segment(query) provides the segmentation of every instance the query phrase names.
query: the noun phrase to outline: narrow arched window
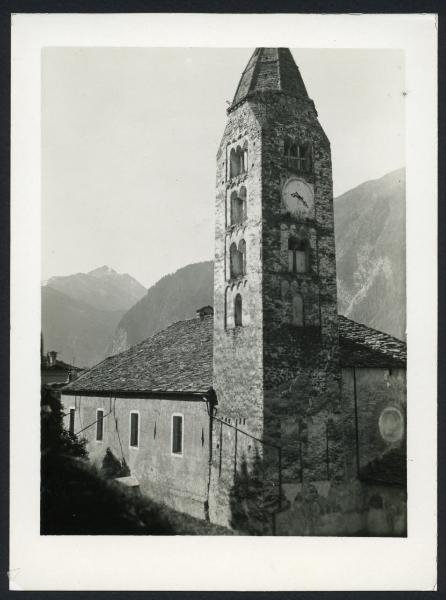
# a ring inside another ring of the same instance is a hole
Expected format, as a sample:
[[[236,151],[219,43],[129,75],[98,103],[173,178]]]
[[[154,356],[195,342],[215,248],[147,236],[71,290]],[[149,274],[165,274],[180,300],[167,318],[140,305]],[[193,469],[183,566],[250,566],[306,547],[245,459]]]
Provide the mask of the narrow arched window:
[[[241,190],[239,194],[234,191],[231,195],[231,225],[240,224],[244,221],[245,206],[245,199],[241,195]],[[246,196],[246,189],[245,191],[245,198]]]
[[[242,325],[242,298],[240,294],[237,294],[235,298],[234,307],[234,322],[236,327],[241,327]]]
[[[238,174],[240,174],[244,172],[244,154],[243,150],[239,145],[236,150],[237,159],[238,163]]]
[[[239,195],[238,195],[242,202],[242,206],[241,208],[242,212],[241,216],[243,221],[246,220],[247,216],[247,191],[245,186],[242,186],[239,191]]]
[[[238,249],[239,253],[239,258],[241,270],[240,274],[245,275],[246,273],[246,242],[242,239],[239,243]]]
[[[233,147],[230,152],[230,178],[235,177],[239,175],[240,171],[240,159],[239,154]]]
[[[292,237],[289,238],[288,253],[288,271],[292,273],[306,273],[309,269],[309,248],[308,241]]]
[[[236,243],[232,243],[230,247],[230,275],[231,279],[239,277],[245,274],[246,268],[246,244],[244,240],[240,240],[238,249]]]
[[[229,177],[232,178],[236,177],[248,171],[248,150],[247,143],[245,142],[244,147],[238,146],[235,148],[231,148],[229,155],[229,163],[230,167],[229,172]]]
[[[225,293],[224,319],[225,329],[229,326],[230,318],[228,318],[230,314],[229,311],[231,304],[231,298],[230,289],[231,288],[227,287]]]
[[[243,171],[245,174],[248,170],[248,150],[245,148],[243,151],[243,158],[242,156],[243,164]]]
[[[237,192],[233,191],[231,195],[231,220],[230,218],[231,225],[237,224],[238,206],[238,199]]]
[[[303,299],[300,293],[294,293],[292,299],[292,321],[293,325],[299,326],[303,326],[304,322]]]
[[[232,243],[230,247],[230,275],[231,279],[237,277],[239,273],[238,270],[238,262],[239,264],[238,256],[238,252],[237,247],[235,243]]]

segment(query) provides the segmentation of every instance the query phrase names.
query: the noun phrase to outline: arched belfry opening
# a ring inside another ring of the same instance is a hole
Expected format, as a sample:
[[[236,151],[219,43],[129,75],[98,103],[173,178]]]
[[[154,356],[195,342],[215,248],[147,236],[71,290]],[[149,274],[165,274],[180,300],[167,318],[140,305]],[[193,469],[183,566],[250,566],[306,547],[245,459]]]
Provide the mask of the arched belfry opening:
[[[240,158],[238,152],[233,147],[230,152],[230,177],[232,178],[238,176],[240,173]]]
[[[234,241],[230,247],[230,278],[234,279],[242,277],[246,272],[246,244],[243,239],[239,241],[238,246]]]
[[[245,221],[246,217],[246,204],[247,196],[246,187],[242,186],[238,191],[234,190],[231,194],[231,213],[230,225],[237,225],[241,224]]]
[[[244,239],[241,239],[239,243],[238,248],[239,256],[241,271],[241,275],[246,275],[246,243]]]
[[[239,274],[240,269],[239,264],[239,259],[237,246],[234,241],[230,247],[230,278],[232,279],[236,278]]]
[[[235,148],[231,148],[229,157],[230,165],[229,174],[230,178],[234,178],[238,176],[247,172],[248,168],[248,150],[246,144],[242,146],[239,145]]]
[[[242,327],[243,325],[243,308],[242,297],[240,293],[239,293],[235,296],[234,305],[234,323],[235,327]]]
[[[307,141],[302,142],[288,138],[285,138],[284,145],[284,163],[287,168],[294,172],[303,173],[308,173],[312,172],[313,165],[312,152],[312,146],[311,142]]]

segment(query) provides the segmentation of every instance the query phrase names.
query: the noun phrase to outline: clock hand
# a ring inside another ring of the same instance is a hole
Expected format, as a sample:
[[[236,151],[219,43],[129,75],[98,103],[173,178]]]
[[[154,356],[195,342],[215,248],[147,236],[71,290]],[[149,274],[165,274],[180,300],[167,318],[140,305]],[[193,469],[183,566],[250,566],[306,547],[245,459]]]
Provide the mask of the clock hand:
[[[302,201],[304,205],[308,208],[308,204],[304,198],[297,192],[295,192],[290,194],[291,196],[296,198]]]

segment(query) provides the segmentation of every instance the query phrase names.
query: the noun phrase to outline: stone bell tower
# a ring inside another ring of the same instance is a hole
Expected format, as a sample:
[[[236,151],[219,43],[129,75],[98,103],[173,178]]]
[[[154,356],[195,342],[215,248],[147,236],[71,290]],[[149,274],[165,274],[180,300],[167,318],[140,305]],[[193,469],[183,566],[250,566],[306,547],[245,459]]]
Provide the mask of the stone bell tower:
[[[219,424],[214,433],[211,515],[219,522],[231,522],[231,505],[237,492],[235,482],[242,464],[246,475],[256,463],[256,477],[263,480],[261,496],[275,509],[271,497],[279,497],[283,486],[343,477],[344,457],[340,421],[340,380],[332,177],[330,144],[318,120],[314,103],[309,97],[290,50],[285,48],[256,48],[242,75],[232,103],[228,110],[228,120],[217,155],[217,177],[214,290],[214,385],[218,399],[218,417],[232,427]]]

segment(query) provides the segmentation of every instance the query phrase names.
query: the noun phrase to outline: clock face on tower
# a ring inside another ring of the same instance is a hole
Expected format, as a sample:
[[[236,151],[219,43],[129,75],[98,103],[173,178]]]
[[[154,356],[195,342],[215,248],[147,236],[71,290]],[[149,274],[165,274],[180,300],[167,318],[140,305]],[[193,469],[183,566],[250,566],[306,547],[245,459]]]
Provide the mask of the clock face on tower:
[[[286,181],[282,190],[282,197],[285,207],[290,213],[299,217],[312,217],[314,213],[314,197],[312,189],[307,183],[300,179],[296,178],[291,178]]]

